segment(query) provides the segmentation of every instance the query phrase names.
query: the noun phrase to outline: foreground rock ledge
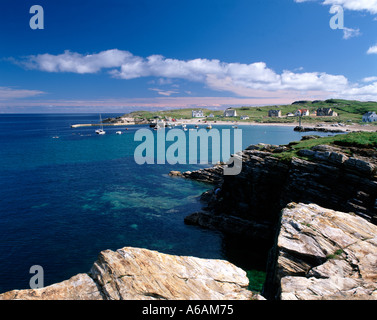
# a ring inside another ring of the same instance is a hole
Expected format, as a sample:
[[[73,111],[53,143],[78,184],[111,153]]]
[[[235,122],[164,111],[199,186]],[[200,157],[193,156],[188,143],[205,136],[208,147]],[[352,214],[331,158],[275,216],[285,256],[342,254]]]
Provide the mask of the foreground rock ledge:
[[[364,219],[355,215],[326,209],[314,204],[299,204],[291,203],[282,211],[281,225],[276,244],[272,252],[265,287],[266,297],[270,299],[294,300],[343,299],[377,299],[377,226],[370,223]]]
[[[22,299],[27,300],[155,300],[193,300],[238,300],[251,299],[253,294],[246,289],[249,283],[246,272],[226,261],[220,260],[203,259],[191,257],[169,255],[145,249],[126,247],[115,252],[110,250],[102,251],[88,274],[78,274],[70,279],[41,289],[13,290],[0,295],[0,300]]]

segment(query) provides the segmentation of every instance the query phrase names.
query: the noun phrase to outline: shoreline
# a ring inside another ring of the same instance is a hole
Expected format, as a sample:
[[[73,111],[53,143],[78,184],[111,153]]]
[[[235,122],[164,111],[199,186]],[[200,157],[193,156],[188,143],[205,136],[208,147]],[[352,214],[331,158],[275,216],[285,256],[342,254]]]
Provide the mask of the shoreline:
[[[199,119],[184,119],[177,121],[177,123],[189,125],[202,125],[204,126],[209,124],[214,125],[245,126],[271,126],[290,127],[294,128],[298,126],[298,123],[282,123],[276,122],[272,123],[270,122],[266,123],[254,122],[220,121],[215,122],[210,120],[199,121]],[[339,126],[332,126],[331,124],[320,122],[314,122],[316,123],[306,124],[308,125],[302,124],[302,128],[316,128],[331,131],[354,132],[360,131],[365,132],[377,132],[377,126],[371,125],[362,125],[358,124]],[[131,126],[135,125],[140,124],[148,125],[150,123],[102,123],[103,126]],[[92,127],[101,126],[101,124],[77,124],[71,125],[71,128],[88,127]],[[313,130],[314,133],[317,130]]]
[[[249,122],[225,121],[210,121],[206,120],[206,123],[199,121],[195,119],[189,119],[185,120],[178,121],[185,124],[196,125],[205,125],[209,124],[214,125],[249,126],[273,126],[290,127],[294,128],[298,126],[298,123],[277,123],[279,122],[271,123]],[[361,125],[357,124],[341,126],[331,126],[331,124],[320,122],[315,123],[307,124],[302,124],[302,128],[319,128],[330,131],[337,130],[345,132],[355,132],[359,131],[370,132],[377,132],[377,126],[371,125]]]

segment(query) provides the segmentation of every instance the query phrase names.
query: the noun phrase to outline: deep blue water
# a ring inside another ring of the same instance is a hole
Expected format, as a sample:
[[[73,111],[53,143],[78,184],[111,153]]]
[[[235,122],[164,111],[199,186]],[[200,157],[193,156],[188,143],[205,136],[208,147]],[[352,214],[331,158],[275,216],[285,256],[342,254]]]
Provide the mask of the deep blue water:
[[[188,180],[168,176],[169,170],[191,170],[204,166],[194,165],[136,165],[134,158],[134,149],[141,143],[133,141],[136,130],[148,126],[129,126],[127,132],[121,127],[106,127],[107,134],[103,136],[96,135],[93,128],[70,128],[70,124],[98,122],[98,114],[47,114],[19,115],[0,115],[0,292],[16,289],[28,288],[31,275],[28,271],[33,264],[43,266],[46,285],[64,280],[76,274],[88,271],[101,250],[110,249],[114,250],[126,246],[142,247],[168,253],[201,257],[226,259],[239,264],[247,263],[245,268],[263,270],[263,263],[247,256],[243,262],[241,246],[228,243],[220,233],[185,225],[183,221],[184,217],[200,208],[198,198],[203,191],[207,190],[212,186]],[[240,126],[243,131],[243,147],[259,142],[281,144],[300,139],[303,134],[286,127],[250,126]],[[115,135],[116,130],[122,130],[125,134]],[[103,118],[115,115],[106,113]]]

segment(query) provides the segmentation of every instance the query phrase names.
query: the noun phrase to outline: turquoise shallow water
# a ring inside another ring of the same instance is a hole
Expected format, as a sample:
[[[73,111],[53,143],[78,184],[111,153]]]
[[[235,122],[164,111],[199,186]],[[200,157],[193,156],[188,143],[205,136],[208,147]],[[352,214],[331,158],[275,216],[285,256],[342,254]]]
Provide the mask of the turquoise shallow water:
[[[103,136],[96,135],[93,128],[70,128],[70,124],[98,122],[98,114],[45,114],[41,115],[0,115],[0,150],[1,156],[0,181],[0,292],[15,289],[29,288],[29,270],[32,265],[41,265],[44,269],[45,285],[61,281],[81,272],[87,272],[101,250],[116,249],[126,246],[142,247],[180,255],[191,255],[199,257],[228,259],[255,274],[264,270],[264,257],[257,253],[245,255],[244,246],[250,249],[255,245],[233,242],[217,232],[184,225],[183,218],[201,207],[198,198],[203,191],[208,190],[210,186],[196,182],[167,176],[170,170],[194,170],[204,165],[137,165],[134,160],[134,151],[139,142],[133,141],[136,130],[148,126],[132,126],[120,136],[114,132],[125,128],[106,128],[107,134]],[[243,133],[243,147],[259,142],[281,144],[300,139],[302,134],[285,127],[241,126]],[[218,129],[231,128],[219,125]]]

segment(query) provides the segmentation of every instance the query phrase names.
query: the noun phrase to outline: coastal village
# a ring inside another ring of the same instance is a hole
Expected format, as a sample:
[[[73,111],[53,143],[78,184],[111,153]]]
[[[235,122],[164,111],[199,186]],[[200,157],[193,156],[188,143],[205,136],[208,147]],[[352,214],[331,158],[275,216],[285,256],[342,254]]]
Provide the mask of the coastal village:
[[[205,108],[183,109],[160,111],[137,111],[114,118],[108,118],[103,121],[103,125],[107,125],[122,126],[140,124],[149,124],[152,128],[169,127],[174,127],[188,124],[199,125],[204,124],[208,130],[215,124],[230,124],[234,125],[257,124],[274,124],[294,126],[325,127],[339,127],[340,130],[346,128],[350,130],[355,129],[366,131],[375,131],[377,123],[377,103],[373,103],[343,100],[330,99],[325,101],[298,101],[294,102],[290,105],[274,106],[261,106],[229,107],[222,110],[213,110]],[[71,127],[82,126],[80,125],[74,125]],[[99,125],[97,124],[87,124],[90,125]]]

